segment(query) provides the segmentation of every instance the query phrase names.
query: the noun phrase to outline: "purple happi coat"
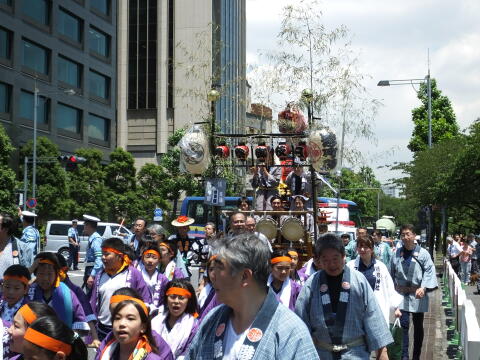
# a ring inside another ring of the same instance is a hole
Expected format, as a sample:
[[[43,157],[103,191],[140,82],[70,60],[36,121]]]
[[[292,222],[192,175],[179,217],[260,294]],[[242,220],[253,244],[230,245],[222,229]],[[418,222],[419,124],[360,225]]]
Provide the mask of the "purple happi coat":
[[[272,288],[271,290],[274,294],[277,300],[294,312],[295,308],[295,304],[301,290],[302,286],[288,277],[284,282],[281,290],[279,293],[275,293]],[[282,301],[282,297],[284,300],[283,292],[287,285],[290,287],[290,293],[288,297],[288,304],[286,303],[287,301]],[[271,287],[272,276],[270,274],[268,281],[268,286]]]
[[[144,360],[173,360],[174,358],[169,346],[165,341],[159,334],[152,330],[152,334],[160,354],[150,353]],[[107,344],[112,340],[113,336],[113,332],[110,332],[102,342],[100,346],[97,351],[96,355],[95,360],[101,360],[101,355]]]
[[[156,277],[155,285],[151,285],[144,279],[150,292],[151,297],[152,301],[151,304],[154,308],[158,308],[163,304],[166,287],[169,281],[165,275],[158,271]],[[142,268],[141,261],[136,261],[134,267],[140,272],[142,272]],[[143,273],[142,276],[143,278]]]
[[[308,260],[301,269],[297,271],[298,276],[300,280],[300,284],[304,284],[309,277],[319,271],[315,269],[313,263],[313,259]]]
[[[96,317],[93,311],[89,301],[85,293],[80,287],[76,285],[70,280],[68,276],[63,281],[70,289],[70,290],[74,292],[83,308],[85,315],[86,321],[88,322],[92,321],[96,321]]]
[[[89,331],[90,329],[87,323],[83,308],[79,300],[75,294],[67,285],[62,282],[60,282],[59,286],[54,289],[50,300],[47,304],[51,306],[55,311],[60,319],[73,330],[78,330]],[[45,303],[43,289],[35,283],[29,287],[28,297],[30,301],[37,301]]]

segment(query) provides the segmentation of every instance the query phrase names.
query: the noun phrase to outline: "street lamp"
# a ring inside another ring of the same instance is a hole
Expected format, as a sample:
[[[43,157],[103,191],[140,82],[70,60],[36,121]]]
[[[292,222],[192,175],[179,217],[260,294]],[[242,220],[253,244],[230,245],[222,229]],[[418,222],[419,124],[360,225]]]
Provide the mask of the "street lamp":
[[[37,116],[38,102],[39,90],[37,86],[37,82],[35,78],[34,92],[33,117],[33,141],[32,172],[32,197],[35,198],[36,196],[36,174],[37,152]],[[77,94],[73,89],[67,89],[62,91],[65,94],[71,96]],[[51,94],[58,92],[59,91],[55,91],[50,93],[45,93],[46,95]]]

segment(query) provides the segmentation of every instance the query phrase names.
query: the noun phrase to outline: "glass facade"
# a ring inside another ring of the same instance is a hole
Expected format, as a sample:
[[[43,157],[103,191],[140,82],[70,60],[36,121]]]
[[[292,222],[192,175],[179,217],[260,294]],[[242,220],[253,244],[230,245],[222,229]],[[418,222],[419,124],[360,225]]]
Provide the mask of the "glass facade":
[[[81,65],[77,63],[67,59],[59,55],[57,64],[58,74],[58,79],[63,82],[73,86],[77,88],[81,88],[81,80],[82,70]]]
[[[22,52],[23,50],[22,59],[22,65],[36,72],[41,73],[47,75],[49,74],[49,50],[35,44],[27,40],[23,39],[22,42]]]
[[[12,32],[0,27],[0,57],[3,58],[7,59],[11,59],[11,52],[12,36]]]
[[[4,5],[11,6],[12,4],[12,0],[0,0],[0,5]]]
[[[110,13],[110,0],[93,0],[95,1],[91,1],[91,8],[95,9],[96,11],[101,13],[105,15],[109,15]]]
[[[41,24],[49,26],[50,21],[50,4],[48,0],[22,0],[22,13],[32,19]]]
[[[109,90],[110,82],[109,78],[94,71],[90,70],[89,77],[89,89],[90,95],[106,99],[109,99],[110,92]]]
[[[33,122],[34,120],[34,94],[28,91],[22,90],[20,97],[20,101],[19,116],[22,118],[27,119]],[[48,124],[49,114],[49,100],[42,96],[38,96],[37,119],[37,124]]]
[[[80,133],[81,125],[81,110],[59,103],[57,106],[56,117],[56,128],[76,133]]]
[[[77,17],[72,15],[64,10],[60,8],[58,14],[58,30],[61,34],[75,42],[82,42],[82,21]]]
[[[107,141],[109,140],[109,120],[89,113],[88,122],[88,134],[89,138],[98,139],[98,140]]]
[[[94,52],[104,57],[110,57],[110,37],[104,33],[90,26],[89,31],[89,49]]]
[[[7,84],[3,83],[0,83],[0,113],[10,113],[11,95],[11,86]]]

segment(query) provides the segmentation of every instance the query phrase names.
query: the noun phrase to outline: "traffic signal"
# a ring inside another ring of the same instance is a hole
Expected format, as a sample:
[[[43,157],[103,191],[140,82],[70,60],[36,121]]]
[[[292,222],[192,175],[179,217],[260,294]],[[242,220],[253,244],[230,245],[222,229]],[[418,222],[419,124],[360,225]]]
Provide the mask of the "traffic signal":
[[[78,164],[82,164],[86,162],[86,158],[80,157],[73,155],[62,155],[58,157],[58,159],[64,166],[65,164],[65,170],[68,171],[72,171],[76,169]]]

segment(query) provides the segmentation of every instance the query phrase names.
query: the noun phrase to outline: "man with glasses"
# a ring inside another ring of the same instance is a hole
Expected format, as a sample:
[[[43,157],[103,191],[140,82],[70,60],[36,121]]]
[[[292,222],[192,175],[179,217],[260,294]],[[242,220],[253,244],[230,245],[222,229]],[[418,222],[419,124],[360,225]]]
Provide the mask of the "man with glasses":
[[[134,224],[134,235],[133,233],[130,239],[130,245],[133,249],[136,257],[139,257],[141,253],[141,249],[145,240],[145,234],[147,226],[147,223],[145,219],[141,218],[137,218]]]
[[[437,283],[435,269],[433,262],[428,252],[415,243],[416,234],[413,225],[408,224],[401,226],[400,235],[403,242],[403,246],[397,249],[391,260],[390,270],[395,286],[396,291],[403,296],[403,300],[399,307],[402,313],[400,320],[403,331],[402,359],[408,359],[410,314],[412,315],[414,332],[413,360],[420,359],[424,335],[423,323],[424,315],[429,309],[428,291],[437,288]]]

